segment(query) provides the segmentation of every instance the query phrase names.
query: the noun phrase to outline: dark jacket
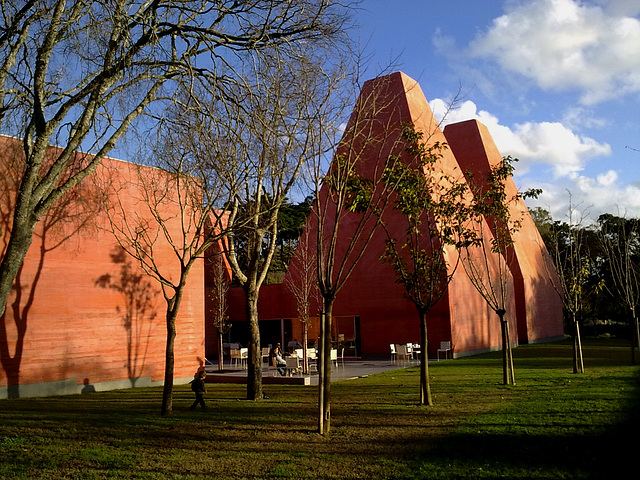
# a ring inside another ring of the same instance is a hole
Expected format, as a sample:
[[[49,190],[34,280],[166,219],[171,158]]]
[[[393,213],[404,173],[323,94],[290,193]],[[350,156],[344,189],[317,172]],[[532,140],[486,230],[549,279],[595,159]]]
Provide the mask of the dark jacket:
[[[191,382],[191,388],[195,393],[199,393],[201,394],[206,393],[205,384],[203,379],[199,377],[195,377]]]

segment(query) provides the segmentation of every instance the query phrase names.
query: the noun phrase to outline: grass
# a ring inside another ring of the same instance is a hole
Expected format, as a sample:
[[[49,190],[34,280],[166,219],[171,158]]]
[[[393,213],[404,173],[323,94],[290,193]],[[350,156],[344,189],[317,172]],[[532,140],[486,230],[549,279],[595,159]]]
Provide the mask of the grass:
[[[287,386],[265,386],[270,399],[256,402],[244,400],[244,385],[208,385],[207,410],[188,411],[193,396],[186,385],[175,388],[173,416],[165,418],[159,416],[161,392],[159,388],[124,390],[83,395],[0,401],[0,478],[22,479],[45,478],[103,479],[108,478],[175,479],[258,479],[448,479],[461,478],[562,479],[619,478],[632,463],[640,425],[640,367],[629,365],[629,346],[614,339],[585,341],[586,374],[571,374],[571,346],[566,342],[518,347],[514,352],[517,386],[502,386],[500,354],[496,353],[430,364],[434,407],[417,407],[418,368],[414,367],[336,383],[332,387],[332,433],[326,438],[315,433],[317,387]]]

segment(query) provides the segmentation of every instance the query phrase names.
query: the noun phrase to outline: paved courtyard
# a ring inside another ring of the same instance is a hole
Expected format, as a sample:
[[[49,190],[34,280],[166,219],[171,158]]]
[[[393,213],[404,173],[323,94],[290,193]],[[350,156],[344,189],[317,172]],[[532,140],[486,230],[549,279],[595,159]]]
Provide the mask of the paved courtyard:
[[[385,371],[418,365],[417,360],[397,361],[393,362],[389,359],[349,359],[345,358],[344,362],[338,362],[337,366],[332,366],[331,378],[332,382],[349,379],[363,377]],[[214,383],[242,383],[246,382],[247,371],[244,367],[225,365],[222,372],[218,371],[218,365],[207,365],[206,370],[208,374],[207,382]],[[263,384],[272,383],[289,384],[318,385],[318,374],[314,372],[308,375],[294,374],[290,376],[281,376],[265,366],[263,370]]]

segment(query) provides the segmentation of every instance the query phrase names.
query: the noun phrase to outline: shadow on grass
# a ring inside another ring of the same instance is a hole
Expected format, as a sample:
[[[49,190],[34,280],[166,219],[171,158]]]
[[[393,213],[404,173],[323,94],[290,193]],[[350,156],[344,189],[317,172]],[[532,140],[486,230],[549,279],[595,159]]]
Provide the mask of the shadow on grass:
[[[453,478],[619,478],[634,458],[632,448],[640,426],[640,370],[626,368],[626,353],[618,357],[615,367],[608,366],[580,376],[572,375],[566,357],[555,360],[555,354],[533,356],[534,350],[522,349],[517,387],[500,386],[500,362],[491,356],[443,363],[432,368],[435,406],[417,407],[418,376],[416,367],[332,385],[332,431],[328,437],[317,436],[317,387],[267,386],[269,401],[245,401],[245,385],[210,385],[206,410],[188,411],[194,397],[186,385],[177,386],[174,393],[174,414],[168,418],[158,416],[161,388],[141,389],[26,400],[2,401],[0,411],[0,478],[218,478],[448,479]],[[537,367],[546,364],[548,372]],[[550,347],[536,347],[547,352]]]
[[[554,433],[550,435],[542,433],[546,427],[533,423],[526,425],[521,422],[513,426],[514,433],[504,433],[492,432],[492,426],[487,424],[468,425],[456,432],[439,438],[435,442],[428,459],[416,459],[412,461],[414,471],[431,471],[431,475],[423,478],[491,478],[502,476],[517,478],[573,478],[606,479],[623,478],[635,469],[637,450],[637,436],[640,429],[640,370],[634,376],[630,377],[627,386],[632,392],[620,413],[620,421],[608,429],[591,428],[586,421],[584,425],[572,425],[571,420],[561,426],[561,420],[553,425]],[[599,414],[595,412],[586,412],[586,416]],[[563,412],[556,412],[560,418]],[[521,415],[520,420],[527,416]]]

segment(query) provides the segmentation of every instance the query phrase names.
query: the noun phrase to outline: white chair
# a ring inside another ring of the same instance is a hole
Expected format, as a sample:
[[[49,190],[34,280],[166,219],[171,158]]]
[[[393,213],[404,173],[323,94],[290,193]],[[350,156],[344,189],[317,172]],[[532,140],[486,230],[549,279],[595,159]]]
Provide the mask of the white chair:
[[[336,367],[338,366],[337,357],[338,359],[337,353],[337,349],[331,349],[331,353],[330,358]]]
[[[395,344],[390,344],[391,357],[391,361],[394,362],[397,358],[397,354],[395,348]]]
[[[315,348],[308,348],[307,351],[308,370],[309,374],[314,369],[316,373],[318,372],[317,363],[317,353]]]
[[[403,361],[407,361],[406,360],[408,356],[407,350],[407,346],[404,344],[397,344],[396,346],[395,344],[397,358],[402,358]]]
[[[296,356],[292,355],[287,357],[286,358],[286,365],[285,369],[290,377],[293,371],[297,371],[300,366],[299,360],[301,360]]]
[[[451,347],[451,342],[449,341],[440,341],[440,346],[437,350],[437,354],[438,362],[440,359],[440,353],[444,351],[445,357],[445,361],[447,358],[447,354],[448,352],[452,352]],[[452,357],[453,359],[453,354]]]
[[[246,367],[248,356],[248,348],[240,348],[236,349],[231,349],[230,352],[231,363],[236,365],[240,364],[241,367]]]
[[[263,365],[266,360],[267,366],[268,368],[269,364],[269,358],[270,348],[268,347],[262,347],[261,350],[261,354]]]
[[[242,348],[240,349],[241,357],[241,365],[245,366],[243,367],[246,368],[247,368],[248,360],[248,348]]]
[[[420,358],[421,351],[421,347],[420,344],[414,343],[412,346],[412,350],[414,357],[414,359],[419,360]]]

